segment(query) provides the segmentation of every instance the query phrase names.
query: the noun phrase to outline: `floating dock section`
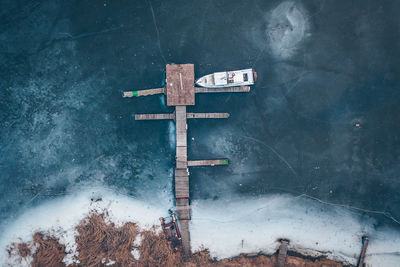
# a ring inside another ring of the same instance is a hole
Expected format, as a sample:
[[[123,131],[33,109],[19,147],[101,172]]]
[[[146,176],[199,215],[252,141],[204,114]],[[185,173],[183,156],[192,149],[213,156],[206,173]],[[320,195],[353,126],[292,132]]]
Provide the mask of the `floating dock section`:
[[[175,199],[182,241],[182,246],[183,250],[186,255],[190,255],[190,239],[189,222],[191,218],[189,180],[189,172],[188,167],[207,166],[228,165],[228,159],[194,160],[188,160],[187,153],[187,119],[222,119],[230,117],[228,113],[188,113],[185,106],[191,106],[195,105],[195,93],[215,93],[238,92],[250,92],[250,86],[219,88],[202,88],[194,86],[194,64],[168,65],[166,67],[166,83],[165,88],[161,88],[133,91],[124,92],[122,97],[135,97],[152,95],[157,94],[165,94],[167,98],[167,106],[175,106],[175,110],[173,113],[161,114],[135,114],[135,120],[174,120],[176,125],[176,164],[174,174]]]

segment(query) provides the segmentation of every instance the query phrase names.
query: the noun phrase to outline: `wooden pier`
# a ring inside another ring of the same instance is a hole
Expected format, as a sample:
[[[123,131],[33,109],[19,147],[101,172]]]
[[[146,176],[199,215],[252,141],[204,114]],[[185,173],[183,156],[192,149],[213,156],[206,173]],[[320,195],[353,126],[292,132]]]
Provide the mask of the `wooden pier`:
[[[214,160],[192,160],[188,161],[188,166],[192,167],[193,166],[209,166],[224,165],[228,165],[229,163],[228,159],[216,159]]]
[[[176,125],[176,164],[174,174],[174,179],[175,199],[181,233],[183,250],[186,255],[190,255],[190,239],[189,222],[191,218],[189,180],[189,172],[188,167],[205,166],[228,165],[228,159],[198,160],[188,160],[187,153],[187,119],[220,119],[229,117],[229,113],[186,113],[186,106],[195,105],[195,93],[214,93],[237,92],[250,92],[250,87],[246,86],[222,88],[206,88],[194,87],[194,64],[168,65],[166,67],[166,84],[165,88],[161,88],[124,92],[123,97],[134,97],[158,94],[165,94],[167,98],[167,106],[175,106],[175,110],[173,113],[161,114],[135,114],[135,120],[174,120]]]
[[[165,113],[163,114],[135,114],[135,120],[162,120],[169,119],[174,120],[175,118],[175,114],[173,113]]]
[[[141,90],[133,91],[128,91],[123,93],[123,97],[135,97],[146,96],[158,94],[164,94],[165,89],[163,88],[156,88],[152,89]]]
[[[279,249],[278,256],[276,264],[276,267],[284,267],[286,260],[288,248],[289,242],[288,240],[284,240],[284,239],[280,241],[281,243]]]
[[[229,117],[229,113],[187,113],[187,117],[188,119],[192,119],[203,118],[208,119],[215,118],[213,119],[222,118],[227,118]]]
[[[136,114],[135,116],[135,120],[164,120],[168,119],[172,120],[176,120],[175,111],[174,113],[170,113],[150,114]],[[186,119],[201,119],[203,118],[208,119],[215,118],[213,119],[223,118],[227,118],[229,117],[229,113],[186,113]]]

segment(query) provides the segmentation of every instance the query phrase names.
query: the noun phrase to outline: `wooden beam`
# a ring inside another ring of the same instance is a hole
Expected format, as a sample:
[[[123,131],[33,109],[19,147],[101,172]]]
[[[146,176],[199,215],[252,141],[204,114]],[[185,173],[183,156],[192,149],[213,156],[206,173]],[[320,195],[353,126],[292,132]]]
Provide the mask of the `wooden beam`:
[[[173,113],[164,113],[162,114],[135,114],[135,120],[171,120],[175,119],[175,114]]]
[[[187,164],[189,167],[200,166],[207,166],[224,165],[228,165],[229,163],[228,159],[215,159],[213,160],[191,160],[187,162]]]
[[[176,198],[176,207],[178,214],[179,223],[180,231],[182,239],[182,245],[184,253],[185,256],[189,256],[191,251],[190,244],[190,239],[189,222],[191,219],[191,208],[189,204],[189,199],[188,197],[186,198]]]
[[[123,92],[123,96],[124,98],[127,97],[129,98],[134,97],[146,96],[158,94],[164,94],[165,90],[164,88],[155,88],[153,89],[147,89],[143,90],[129,91]]]
[[[284,267],[285,265],[288,248],[289,241],[287,240],[282,240],[280,241],[281,243],[279,249],[278,258],[276,263],[276,267]]]
[[[182,247],[184,252],[184,256],[187,257],[191,254],[190,239],[189,220],[181,219],[179,221],[180,231],[182,239]]]
[[[187,171],[187,169],[175,169],[175,198],[189,198],[189,175]]]
[[[369,238],[367,237],[363,237],[362,240],[362,251],[360,255],[358,266],[359,267],[363,267],[364,265],[365,257],[366,255],[366,251],[368,246]]]
[[[190,119],[194,119],[201,118],[210,119],[227,118],[230,116],[229,113],[187,113],[187,118]]]
[[[187,132],[186,113],[186,106],[176,106],[175,111],[176,131],[176,146],[187,146]]]

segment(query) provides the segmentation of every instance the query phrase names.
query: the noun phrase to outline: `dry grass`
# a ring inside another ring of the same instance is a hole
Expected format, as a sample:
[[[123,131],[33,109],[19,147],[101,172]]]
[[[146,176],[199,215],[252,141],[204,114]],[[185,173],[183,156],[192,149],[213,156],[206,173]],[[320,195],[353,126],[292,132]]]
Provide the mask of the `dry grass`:
[[[110,260],[115,261],[117,266],[130,266],[135,260],[131,253],[134,241],[139,231],[137,226],[133,223],[126,223],[121,227],[117,227],[113,224],[107,224],[104,219],[104,215],[93,214],[80,224],[77,228],[79,234],[76,238],[78,257],[81,266],[98,266],[102,261],[106,264]]]
[[[220,266],[228,267],[251,266],[260,266],[271,267],[275,266],[276,260],[276,256],[267,256],[261,255],[254,257],[247,257],[243,255],[230,259],[217,260],[212,258],[206,249],[195,253],[186,261],[180,251],[175,252],[167,238],[162,232],[159,235],[155,229],[140,231],[137,225],[133,223],[127,223],[120,227],[116,227],[113,223],[107,223],[104,218],[107,214],[92,214],[77,226],[78,235],[76,239],[79,263],[75,263],[68,266],[105,266],[110,261],[116,262],[113,266],[137,266],[142,267],[149,266],[164,266],[168,267],[179,266],[188,266],[192,267],[199,266],[203,267]],[[33,257],[32,266],[36,267],[43,266],[50,267],[57,266],[66,266],[62,261],[66,254],[64,245],[60,244],[58,240],[53,237],[40,233],[35,233],[33,240],[33,247],[38,248],[32,253],[31,246],[25,243],[15,243],[10,245],[9,250],[10,258],[13,253],[19,255],[20,260],[25,259],[29,256]],[[342,264],[328,260],[323,259],[314,261],[288,255],[286,267],[342,267]],[[140,259],[135,259],[131,252],[134,248],[140,252]],[[141,243],[138,247],[134,245],[134,241],[139,233],[141,236]]]
[[[54,238],[41,233],[35,233],[33,240],[34,246],[38,248],[33,255],[33,259],[32,266],[34,267],[55,266],[53,267],[64,266],[66,265],[62,261],[65,255],[65,246],[59,243],[57,239]],[[29,247],[25,245],[23,245],[24,249]],[[28,252],[24,252],[29,254],[32,252]]]

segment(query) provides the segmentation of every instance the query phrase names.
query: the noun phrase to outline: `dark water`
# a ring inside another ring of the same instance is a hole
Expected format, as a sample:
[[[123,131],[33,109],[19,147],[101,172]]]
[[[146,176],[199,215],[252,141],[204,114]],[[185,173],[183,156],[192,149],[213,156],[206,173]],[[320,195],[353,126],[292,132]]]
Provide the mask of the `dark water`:
[[[298,23],[274,13],[284,1],[2,1],[0,5],[0,215],[1,221],[13,218],[19,211],[48,199],[94,185],[102,185],[135,197],[157,199],[160,194],[172,194],[171,178],[174,155],[171,123],[165,121],[151,122],[134,122],[133,113],[169,112],[160,95],[138,99],[122,99],[122,90],[161,87],[165,63],[195,63],[196,77],[216,71],[255,67],[260,80],[249,94],[200,95],[196,97],[196,105],[188,110],[215,112],[230,112],[231,118],[223,121],[198,120],[189,122],[189,155],[191,159],[229,157],[230,167],[200,168],[191,170],[191,194],[193,198],[226,198],[234,194],[254,196],[275,193],[305,194],[326,201],[385,213],[400,219],[400,118],[400,25],[398,1],[303,1],[289,7],[289,13],[301,12],[303,20]],[[367,213],[383,224],[398,225],[381,214]]]

